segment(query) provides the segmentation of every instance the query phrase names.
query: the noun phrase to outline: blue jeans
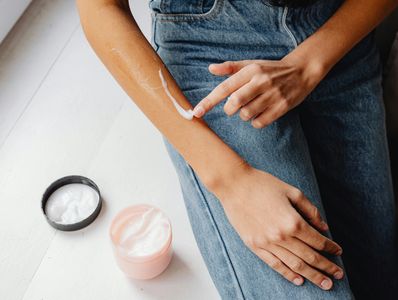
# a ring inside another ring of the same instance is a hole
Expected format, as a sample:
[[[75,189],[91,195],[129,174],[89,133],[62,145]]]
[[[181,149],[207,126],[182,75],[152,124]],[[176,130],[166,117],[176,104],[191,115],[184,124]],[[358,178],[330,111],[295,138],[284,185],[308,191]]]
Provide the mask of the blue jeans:
[[[398,295],[396,280],[395,210],[385,124],[385,110],[382,98],[380,60],[373,38],[373,34],[369,34],[336,65],[305,101],[265,128],[257,130],[236,115],[228,118],[223,110],[224,101],[203,117],[210,128],[227,144],[254,167],[263,170],[300,189],[318,207],[331,229],[325,234],[343,246],[343,257],[329,257],[347,272],[343,280],[334,280],[334,288],[325,292],[308,281],[302,286],[295,286],[270,268],[246,246],[229,222],[219,201],[203,184],[190,166],[164,137],[164,142],[178,174],[188,214],[196,240],[211,277],[222,299],[354,299],[389,299]],[[293,8],[271,6],[267,0],[152,0],[149,4],[152,11],[152,45],[164,62],[191,104],[195,105],[226,77],[215,77],[207,69],[209,64],[232,60],[262,59],[273,60],[281,59],[321,26],[341,6],[342,0],[319,0],[307,7]]]

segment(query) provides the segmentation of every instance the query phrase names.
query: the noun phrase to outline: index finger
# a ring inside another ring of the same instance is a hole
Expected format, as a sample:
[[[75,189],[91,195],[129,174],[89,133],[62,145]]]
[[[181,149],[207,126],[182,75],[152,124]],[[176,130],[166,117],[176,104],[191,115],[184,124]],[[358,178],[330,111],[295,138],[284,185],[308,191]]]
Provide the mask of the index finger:
[[[342,249],[337,243],[326,237],[320,233],[307,223],[306,222],[302,229],[296,235],[296,237],[303,241],[308,245],[315,249],[333,254],[334,255],[342,255]]]
[[[195,117],[200,117],[209,111],[228,96],[250,81],[250,76],[245,72],[239,71],[222,82],[217,86],[203,99],[196,105],[193,111]]]

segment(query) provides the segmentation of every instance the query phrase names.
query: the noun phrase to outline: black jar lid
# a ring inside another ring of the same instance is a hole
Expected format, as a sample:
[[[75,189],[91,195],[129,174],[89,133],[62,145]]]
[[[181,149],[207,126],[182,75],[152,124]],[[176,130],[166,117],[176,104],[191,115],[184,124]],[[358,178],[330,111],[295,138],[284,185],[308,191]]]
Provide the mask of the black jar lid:
[[[45,191],[42,198],[41,205],[42,211],[48,223],[53,227],[59,230],[66,231],[73,231],[81,229],[87,226],[93,222],[99,214],[101,210],[102,206],[102,200],[98,186],[90,179],[83,176],[77,175],[69,175],[61,178],[53,182]],[[97,193],[99,198],[97,206],[94,210],[89,216],[82,220],[78,222],[69,224],[64,224],[58,223],[54,221],[49,218],[46,212],[46,204],[49,198],[55,191],[63,186],[75,183],[77,183],[86,185],[94,189]]]

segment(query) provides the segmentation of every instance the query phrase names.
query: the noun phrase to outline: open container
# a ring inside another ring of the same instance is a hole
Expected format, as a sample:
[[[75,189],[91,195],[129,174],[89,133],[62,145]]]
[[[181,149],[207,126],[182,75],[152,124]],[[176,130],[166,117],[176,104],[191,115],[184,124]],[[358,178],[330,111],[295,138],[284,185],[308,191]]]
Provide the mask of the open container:
[[[42,197],[41,206],[42,211],[48,223],[53,227],[59,230],[66,231],[73,231],[81,229],[92,223],[100,213],[102,206],[102,200],[98,186],[90,179],[79,175],[69,175],[55,181],[47,188]],[[52,216],[49,210],[50,202],[60,201],[58,206],[54,205],[55,209],[58,209],[58,215],[70,212],[78,214],[79,219],[75,216],[76,221],[71,223],[58,220]],[[68,203],[72,203],[74,207],[67,207]],[[81,199],[81,203],[82,207],[80,207],[79,199]],[[80,212],[84,209],[83,213]]]
[[[169,218],[158,208],[154,206],[146,204],[140,204],[127,207],[118,213],[114,218],[109,229],[109,233],[115,258],[120,269],[129,277],[135,279],[151,279],[161,274],[166,269],[170,262],[173,254],[172,243],[172,230]],[[123,247],[121,241],[125,226],[130,220],[140,218],[149,212],[155,212],[158,221],[160,217],[163,222],[159,222],[150,228],[152,220],[138,220],[142,223],[137,223],[136,231],[130,238],[138,240],[141,237],[151,234],[156,226],[166,226],[159,230],[164,230],[161,235],[156,244],[156,248],[152,249],[150,254],[144,256],[145,246],[149,243],[141,240],[142,250],[140,255],[133,255],[127,249]]]

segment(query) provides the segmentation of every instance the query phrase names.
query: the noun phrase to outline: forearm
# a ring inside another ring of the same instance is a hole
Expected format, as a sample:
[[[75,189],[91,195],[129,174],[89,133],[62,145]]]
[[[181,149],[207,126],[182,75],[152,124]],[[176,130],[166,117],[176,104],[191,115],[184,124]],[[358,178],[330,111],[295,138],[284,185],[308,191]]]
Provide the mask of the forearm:
[[[191,107],[181,91],[159,57],[145,38],[134,20],[126,4],[111,0],[96,1],[84,0],[77,2],[83,28],[87,37],[95,52],[129,96],[158,129],[178,151],[197,173],[206,186],[211,187],[218,185],[228,176],[232,176],[240,169],[246,167],[246,163],[230,148],[200,119],[195,118],[188,120],[179,115],[163,88],[159,75],[159,70],[161,69],[170,91],[182,107],[187,109]]]
[[[318,73],[321,77],[327,74],[334,65],[363,38],[370,32],[389,14],[398,6],[398,0],[346,0],[331,18],[312,35],[303,42],[293,51],[287,57],[303,61],[303,63],[308,64],[312,72]]]

